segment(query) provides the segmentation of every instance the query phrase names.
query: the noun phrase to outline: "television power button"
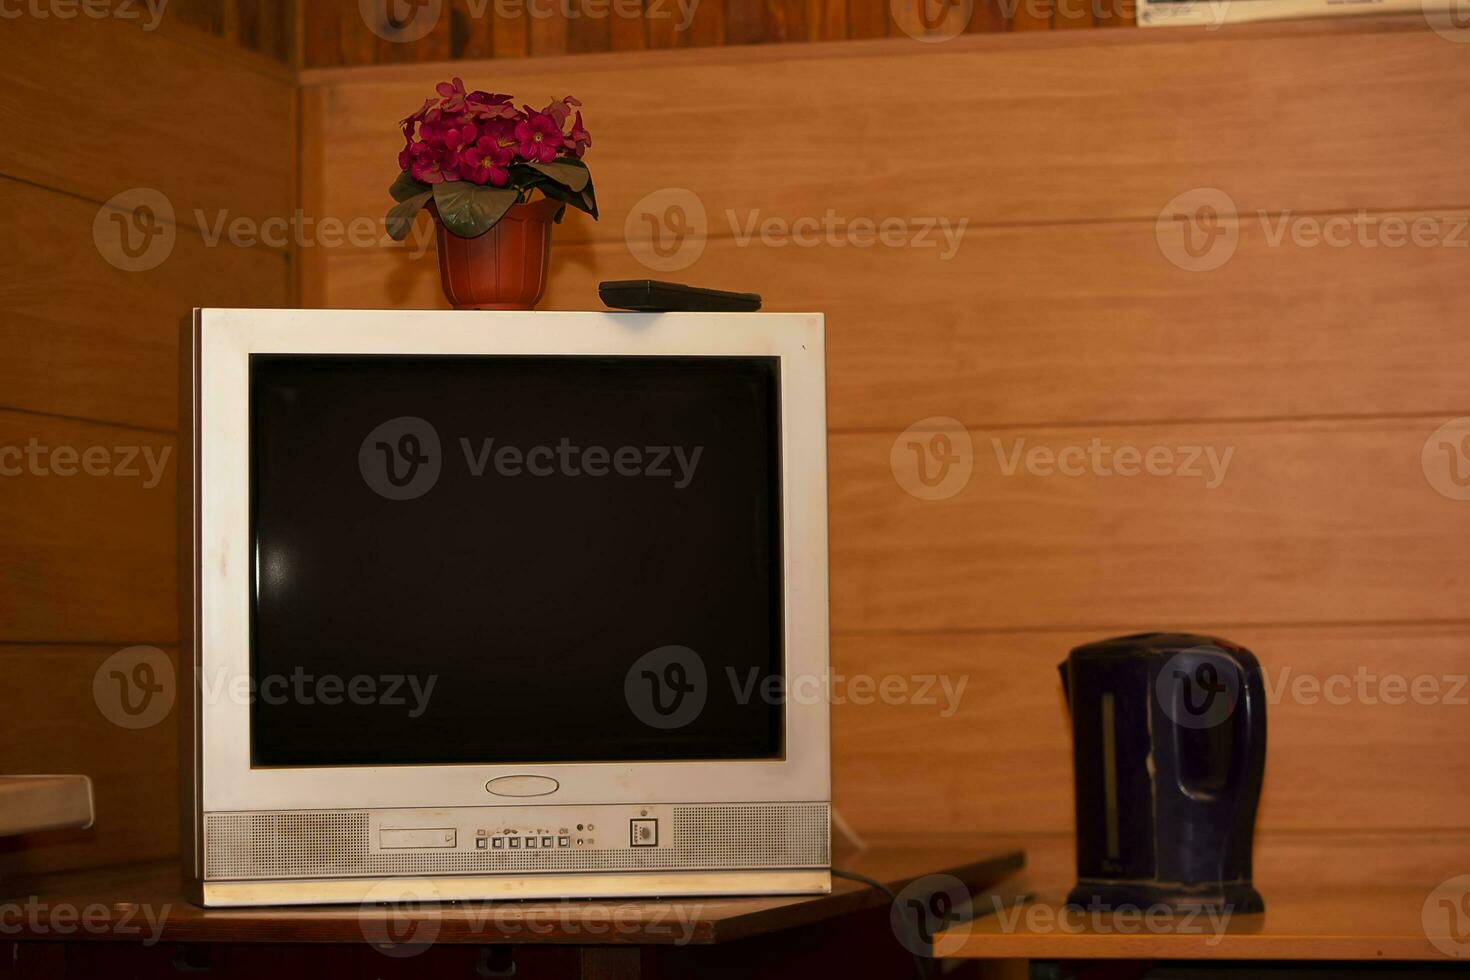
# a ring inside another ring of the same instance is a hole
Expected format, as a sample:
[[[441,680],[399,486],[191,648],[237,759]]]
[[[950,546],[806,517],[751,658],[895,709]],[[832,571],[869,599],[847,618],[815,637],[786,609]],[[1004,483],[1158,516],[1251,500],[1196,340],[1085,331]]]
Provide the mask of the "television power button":
[[[635,818],[630,820],[630,844],[634,847],[655,847],[658,843],[658,822],[656,818]]]

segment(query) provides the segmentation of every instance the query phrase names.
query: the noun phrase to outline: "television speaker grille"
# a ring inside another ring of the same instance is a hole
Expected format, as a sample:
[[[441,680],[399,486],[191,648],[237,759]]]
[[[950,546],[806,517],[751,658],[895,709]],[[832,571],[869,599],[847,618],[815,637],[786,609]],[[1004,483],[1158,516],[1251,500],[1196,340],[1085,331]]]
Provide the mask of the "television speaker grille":
[[[204,863],[206,880],[255,880],[288,878],[560,872],[825,868],[830,862],[830,807],[821,803],[674,806],[669,846],[653,848],[583,848],[522,851],[469,849],[377,852],[371,846],[370,814],[366,811],[206,814],[205,821]]]

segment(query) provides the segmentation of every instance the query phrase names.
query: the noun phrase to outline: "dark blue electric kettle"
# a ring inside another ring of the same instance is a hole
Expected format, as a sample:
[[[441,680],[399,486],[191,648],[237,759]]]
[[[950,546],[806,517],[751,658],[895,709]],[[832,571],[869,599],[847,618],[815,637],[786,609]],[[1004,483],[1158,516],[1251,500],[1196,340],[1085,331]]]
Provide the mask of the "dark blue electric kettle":
[[[1243,647],[1217,638],[1176,633],[1143,633],[1078,646],[1059,667],[1070,710],[1073,733],[1078,882],[1067,904],[1094,909],[1137,908],[1222,909],[1241,914],[1264,909],[1262,898],[1252,885],[1252,839],[1265,762],[1266,722],[1263,677],[1255,656]]]

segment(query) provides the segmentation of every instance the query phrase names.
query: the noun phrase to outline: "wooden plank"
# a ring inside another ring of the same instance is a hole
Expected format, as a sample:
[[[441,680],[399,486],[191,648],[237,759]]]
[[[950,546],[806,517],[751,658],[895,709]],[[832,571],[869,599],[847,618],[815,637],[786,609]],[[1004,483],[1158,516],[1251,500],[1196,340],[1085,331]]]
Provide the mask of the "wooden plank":
[[[180,22],[205,31],[221,38],[224,33],[224,23],[225,5],[224,0],[175,0],[169,6],[169,13],[178,18]]]
[[[326,215],[326,199],[331,180],[328,174],[329,149],[318,140],[306,140],[299,143],[300,164],[298,178],[298,193],[303,214]],[[325,307],[328,265],[324,249],[299,249],[294,267],[296,303],[305,308]],[[333,111],[333,93],[319,88],[304,88],[300,90],[299,105],[302,132],[312,131],[322,126],[324,118]]]
[[[725,4],[719,0],[704,0],[693,6],[692,16],[682,13],[678,4],[674,5],[676,20],[680,26],[677,30],[677,45],[685,47],[715,47],[725,44],[726,21]],[[830,3],[836,0],[826,0]]]
[[[623,4],[616,6],[608,24],[610,47],[612,51],[642,50],[648,46],[644,27],[643,8],[643,0],[626,0]],[[633,11],[637,11],[637,16],[629,16]]]
[[[1067,30],[1090,29],[1096,26],[1096,16],[1094,12],[1094,0],[1054,0],[1055,6],[1052,25],[1054,30]]]
[[[306,68],[333,68],[352,63],[345,58],[340,39],[341,26],[339,13],[344,4],[340,0],[334,3],[327,0],[317,0],[317,2],[302,2],[302,65]]]
[[[851,630],[1006,629],[1079,625],[1108,632],[1138,624],[1346,622],[1459,619],[1464,613],[1454,597],[1470,585],[1470,571],[1457,551],[1459,535],[1470,533],[1470,509],[1431,488],[1420,458],[1425,442],[1446,419],[1434,417],[1319,423],[1197,424],[976,431],[973,472],[962,491],[946,500],[922,500],[901,489],[890,461],[897,433],[837,435],[830,440],[832,600],[834,628]],[[1156,449],[1199,462],[1201,476],[1118,475],[1111,466]],[[1067,455],[1071,477],[1032,457],[1007,472],[1018,451]],[[1077,454],[1129,448],[1123,456],[1078,464]],[[1206,464],[1205,450],[1232,461]]]
[[[643,19],[645,36],[648,49],[666,49],[680,46],[681,40],[680,35],[677,4],[672,2],[657,4],[649,4],[645,6]]]
[[[451,59],[458,60],[487,59],[494,56],[493,24],[487,8],[482,7],[478,0],[452,0],[447,9],[451,24]]]
[[[304,63],[309,67],[365,66],[377,64],[379,38],[364,19],[361,6],[356,0],[312,0],[304,3],[306,36],[303,43]]]
[[[812,39],[806,0],[767,0],[770,22],[774,32],[770,40],[780,42],[808,41]]]
[[[923,40],[929,33],[925,23],[926,19],[933,16],[934,10],[941,10],[947,13],[954,10],[953,6],[946,5],[943,0],[894,0],[889,5],[889,11],[896,34],[903,35],[916,39]]]
[[[620,16],[616,11],[610,9],[606,15],[594,16],[589,13],[589,4],[585,3],[572,8],[580,14],[569,19],[568,25],[567,48],[569,53],[605,52],[611,49],[612,38],[610,21]]]
[[[1009,21],[1006,11],[1014,0],[974,0],[970,17],[965,29],[967,33],[1000,33],[1009,30]]]
[[[178,223],[198,227],[200,209],[206,224],[240,217],[290,216],[294,93],[289,81],[249,71],[222,70],[218,44],[185,45],[166,32],[148,32],[129,21],[77,17],[61,32],[48,19],[23,17],[8,21],[0,40],[0,83],[10,95],[0,117],[8,135],[0,155],[0,174],[51,187],[100,203],[129,188],[150,188],[167,196]],[[108,166],[98,167],[84,154],[55,153],[54,118],[90,118],[107,146]],[[213,106],[207,125],[177,107],[179,92],[188,92],[196,104]]]
[[[762,43],[770,38],[769,9],[765,0],[726,0],[726,43],[730,45],[740,45]]]
[[[384,13],[370,25],[361,12],[359,18],[360,25],[366,24],[377,39],[374,64],[414,63],[435,65],[441,79],[444,75],[442,63],[452,56],[452,20],[449,9],[442,2],[436,5],[401,4],[388,0],[378,0]]]
[[[867,635],[835,635],[832,655],[834,804],[862,835],[948,833],[1070,834],[1073,824],[1071,731],[1056,669],[1072,647],[1111,634],[1107,629],[1081,632]],[[1269,751],[1259,824],[1260,833],[1381,829],[1470,829],[1462,788],[1470,779],[1470,739],[1463,722],[1470,699],[1470,626],[1281,627],[1206,626],[1202,630],[1241,642],[1259,657],[1267,680]],[[1426,696],[1422,705],[1405,694],[1418,677]],[[1160,626],[1159,619],[1140,619],[1114,632]]]
[[[107,659],[119,650],[114,646],[0,645],[0,667],[8,681],[0,689],[0,710],[12,732],[25,735],[0,740],[0,770],[9,773],[80,773],[92,777],[96,818],[91,829],[31,835],[0,841],[0,874],[9,880],[18,875],[166,857],[177,852],[177,722],[174,714],[148,727],[128,729],[112,723],[94,698],[94,678]],[[159,649],[171,661],[177,656],[173,649]]]
[[[846,0],[808,0],[808,21],[811,25],[811,40],[839,40],[846,39],[848,35],[847,8]]]
[[[0,515],[4,544],[0,549],[0,642],[167,643],[176,635],[175,512],[174,437],[170,435],[0,410]]]
[[[836,430],[884,430],[894,435],[919,419],[947,415],[977,427],[1172,419],[1269,418],[1431,413],[1470,414],[1462,378],[1470,347],[1462,326],[1464,248],[1296,247],[1286,238],[1274,245],[1270,227],[1253,220],[1240,227],[1234,256],[1214,272],[1185,272],[1164,257],[1152,222],[967,229],[951,260],[940,260],[942,248],[816,247],[715,238],[677,276],[691,282],[763,293],[768,310],[820,310],[828,316],[829,424]],[[443,306],[432,247],[416,264],[402,252],[323,255],[321,305],[348,307]],[[554,231],[553,265],[544,309],[596,309],[599,280],[658,275],[619,245],[567,246],[563,237],[576,215]],[[877,221],[895,213],[876,209],[861,216]],[[1459,212],[1444,216],[1446,228],[1468,217]],[[711,205],[711,222],[729,224]],[[754,212],[736,211],[737,228]],[[1420,215],[1398,215],[1409,228]]]
[[[1419,961],[1439,965],[1463,946],[1453,933],[1439,932],[1437,944],[1426,927],[1425,901],[1441,882],[1427,879],[1404,891],[1374,887],[1351,891],[1292,891],[1267,900],[1265,913],[1191,917],[1187,927],[1183,916],[1146,927],[1138,908],[1119,916],[1104,914],[1097,916],[1063,909],[1069,884],[1050,887],[1031,906],[991,915],[961,929],[939,934],[935,945],[946,957],[986,959],[1115,960]],[[1463,887],[1445,892],[1445,902],[1457,903],[1463,896]],[[1338,854],[1336,860],[1354,860],[1353,854]],[[1413,975],[1402,965],[1395,972]]]
[[[238,22],[238,41],[242,46],[283,63],[289,63],[294,46],[293,30],[294,16],[294,4],[285,0],[236,0],[236,14]]]
[[[849,26],[849,36],[854,39],[871,38],[880,38],[888,36],[890,20],[888,0],[847,0],[847,18]]]
[[[93,237],[121,234],[106,212],[81,199],[0,178],[0,209],[9,216],[10,229],[27,247],[13,249],[0,297],[8,314],[0,322],[0,407],[168,430],[176,426],[177,354],[180,322],[193,306],[283,306],[289,303],[288,256],[266,248],[237,248],[224,239],[214,248],[188,229],[157,239],[161,264],[142,271],[124,271],[105,260],[103,250],[116,257],[116,241]]]
[[[697,61],[671,53],[655,59],[571,59],[546,67],[534,60],[494,69],[508,91],[564,89],[582,94],[596,145],[589,157],[601,194],[603,222],[570,223],[557,230],[561,240],[621,241],[629,214],[651,193],[674,186],[693,190],[715,214],[733,206],[789,221],[812,212],[814,201],[845,216],[882,209],[892,215],[948,214],[977,224],[1057,222],[1122,218],[1153,222],[1174,196],[1198,187],[1222,188],[1240,213],[1438,208],[1470,202],[1470,173],[1455,162],[1470,155],[1470,90],[1459,84],[1466,50],[1426,32],[1287,34],[1221,32],[1174,41],[1133,40],[1162,32],[1097,32],[1114,44],[1024,45],[1010,38],[969,35],[941,44],[830,44],[772,61],[771,49],[723,49]],[[380,214],[384,180],[399,149],[395,121],[421,101],[443,70],[342,76],[332,86],[336,109],[303,139],[332,146],[333,178],[325,208],[338,215]],[[945,154],[871,154],[871,140],[888,126],[884,105],[911,105],[913,126],[945,135]],[[830,92],[830,110],[813,116],[786,112],[792,90]],[[699,129],[657,114],[669,91],[679,91]],[[744,161],[772,145],[783,146],[783,166],[774,171],[749,168]],[[1375,63],[1375,86],[1362,89],[1352,66]],[[743,7],[730,7],[727,34],[738,43]],[[1164,89],[1192,91],[1189,106],[1157,98]],[[949,162],[956,157],[969,160],[960,181]],[[832,167],[832,159],[862,159],[863,166]],[[1313,78],[1311,98],[1301,95],[1303,75]],[[617,100],[599,100],[589,93],[618,91]],[[1203,114],[1216,121],[1209,128],[1192,125]]]
[[[1055,9],[1055,0],[1014,0],[1014,10],[1011,17],[1011,30],[1019,32],[1045,31],[1051,30]]]
[[[1097,26],[1102,27],[1131,27],[1136,26],[1136,5],[1133,0],[1096,0],[1095,7]]]
[[[491,4],[492,36],[495,59],[522,58],[530,53],[530,30],[527,17],[523,13],[510,8],[502,9],[499,5]],[[419,103],[410,107],[410,111],[420,105],[426,96],[422,96]],[[465,68],[473,74],[473,69]],[[495,66],[498,70],[504,66]],[[433,91],[431,85],[427,91]],[[504,90],[497,86],[497,91]]]
[[[560,3],[542,4],[535,4],[530,18],[530,52],[533,57],[541,57],[566,53],[568,49],[568,20]]]
[[[889,894],[928,874],[945,874],[978,891],[1017,871],[1023,856],[1014,850],[995,851],[964,844],[936,848],[911,845],[851,856],[852,870],[883,883],[882,889],[847,879],[834,880],[830,894],[751,896],[710,896],[684,900],[630,902],[616,899],[601,901],[530,900],[510,902],[446,902],[428,912],[439,926],[433,940],[440,945],[497,943],[546,945],[599,943],[637,947],[721,944],[778,933],[785,937],[798,927],[835,920],[866,909],[886,915]],[[374,932],[392,928],[394,911],[345,905],[292,908],[201,908],[185,900],[176,867],[132,863],[126,867],[43,877],[25,883],[40,898],[40,915],[16,922],[11,936],[55,939],[63,914],[50,921],[50,910],[100,908],[108,911],[88,920],[92,927],[67,936],[82,942],[112,939],[118,927],[134,921],[135,905],[172,909],[156,939],[174,942],[339,943],[361,949],[364,923]],[[561,976],[566,974],[527,970],[530,976]],[[354,976],[382,970],[359,970]]]

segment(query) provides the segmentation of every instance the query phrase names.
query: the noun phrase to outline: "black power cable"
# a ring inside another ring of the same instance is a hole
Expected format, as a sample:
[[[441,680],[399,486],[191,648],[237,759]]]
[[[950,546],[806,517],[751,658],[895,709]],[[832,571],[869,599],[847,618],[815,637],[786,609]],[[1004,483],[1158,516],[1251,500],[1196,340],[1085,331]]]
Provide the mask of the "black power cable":
[[[909,951],[917,980],[931,980],[935,961],[932,957],[932,945],[924,940],[916,922],[912,937],[916,944],[930,949],[929,959],[922,956],[915,950],[915,943],[908,941],[902,936],[895,937]],[[881,892],[889,899],[890,907],[897,902],[897,895],[886,884],[860,873],[833,868],[831,875],[864,884]],[[907,928],[907,921],[901,914],[894,920],[896,928]]]

